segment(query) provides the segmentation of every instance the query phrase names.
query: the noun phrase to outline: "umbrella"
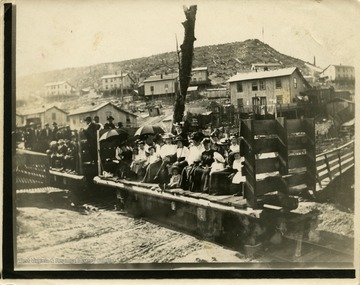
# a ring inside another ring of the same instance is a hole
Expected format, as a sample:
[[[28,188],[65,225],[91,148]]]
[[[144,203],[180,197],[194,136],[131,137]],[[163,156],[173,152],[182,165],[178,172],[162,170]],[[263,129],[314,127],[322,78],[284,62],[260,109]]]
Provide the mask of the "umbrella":
[[[127,139],[128,135],[128,134],[125,130],[121,129],[112,129],[110,130],[105,132],[100,136],[99,141],[102,141],[107,140],[113,138]]]
[[[146,125],[141,127],[135,132],[134,136],[149,135],[153,135],[159,133],[165,133],[164,129],[159,126],[152,126]]]

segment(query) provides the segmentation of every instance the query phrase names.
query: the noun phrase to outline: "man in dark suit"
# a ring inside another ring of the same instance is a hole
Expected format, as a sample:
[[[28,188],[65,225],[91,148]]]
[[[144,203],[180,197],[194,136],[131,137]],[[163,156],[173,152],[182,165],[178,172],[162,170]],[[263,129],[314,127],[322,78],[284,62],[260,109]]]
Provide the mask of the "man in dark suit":
[[[48,123],[47,122],[42,130],[41,129],[40,136],[40,151],[43,152],[47,152],[45,151],[49,148],[49,144],[52,139],[53,135]]]
[[[84,119],[87,125],[84,129],[84,133],[88,143],[88,148],[90,156],[92,161],[96,163],[97,161],[97,124],[95,124],[92,120],[90,116],[89,116]]]

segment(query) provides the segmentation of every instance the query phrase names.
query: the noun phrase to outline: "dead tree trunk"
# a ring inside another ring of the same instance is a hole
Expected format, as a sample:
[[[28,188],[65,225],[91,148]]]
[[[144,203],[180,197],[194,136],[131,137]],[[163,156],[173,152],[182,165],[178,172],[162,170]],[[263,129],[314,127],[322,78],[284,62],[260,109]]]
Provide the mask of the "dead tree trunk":
[[[193,44],[196,39],[194,34],[197,6],[193,5],[188,8],[184,5],[184,12],[186,17],[186,21],[182,23],[184,27],[185,32],[183,44],[180,47],[179,77],[180,83],[180,89],[178,93],[177,91],[174,108],[173,122],[178,122],[182,121],[185,109],[185,101],[188,87],[191,79],[191,75],[193,54]]]

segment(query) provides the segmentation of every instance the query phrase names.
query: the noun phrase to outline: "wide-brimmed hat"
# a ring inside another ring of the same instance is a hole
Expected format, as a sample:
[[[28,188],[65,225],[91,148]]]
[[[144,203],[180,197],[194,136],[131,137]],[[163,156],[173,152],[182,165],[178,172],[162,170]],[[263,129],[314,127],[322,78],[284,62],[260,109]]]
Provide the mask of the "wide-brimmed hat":
[[[202,133],[198,132],[195,132],[191,134],[190,138],[193,140],[197,141],[201,141],[203,139],[204,135]]]
[[[211,143],[212,141],[209,137],[205,137],[202,142],[203,144],[207,143]]]
[[[88,116],[83,120],[86,122],[91,122],[92,120],[90,116]]]
[[[179,135],[175,137],[174,142],[181,141],[183,142],[188,140],[187,139],[180,135]]]
[[[49,123],[45,123],[44,127],[45,126],[49,126]]]
[[[229,144],[229,140],[227,138],[223,138],[219,140],[216,144],[221,145],[219,146],[224,146]]]
[[[219,153],[218,152],[214,152],[214,158],[217,162],[224,163],[225,161],[224,157]]]
[[[53,125],[57,125],[57,123],[55,122],[53,122]]]
[[[174,135],[170,133],[166,133],[162,135],[162,139],[171,139],[175,136]]]
[[[180,170],[179,166],[177,164],[173,164],[170,169],[170,171],[174,170],[175,169]]]

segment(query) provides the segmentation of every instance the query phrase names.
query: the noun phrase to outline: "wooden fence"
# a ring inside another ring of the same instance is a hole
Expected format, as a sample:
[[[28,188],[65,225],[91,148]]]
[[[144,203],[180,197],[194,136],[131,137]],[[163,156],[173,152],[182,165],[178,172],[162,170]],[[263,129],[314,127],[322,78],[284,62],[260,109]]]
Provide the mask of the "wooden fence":
[[[316,155],[316,161],[317,181],[322,188],[324,180],[331,181],[336,177],[342,174],[349,169],[355,165],[354,152],[354,140],[353,140],[333,150]]]

